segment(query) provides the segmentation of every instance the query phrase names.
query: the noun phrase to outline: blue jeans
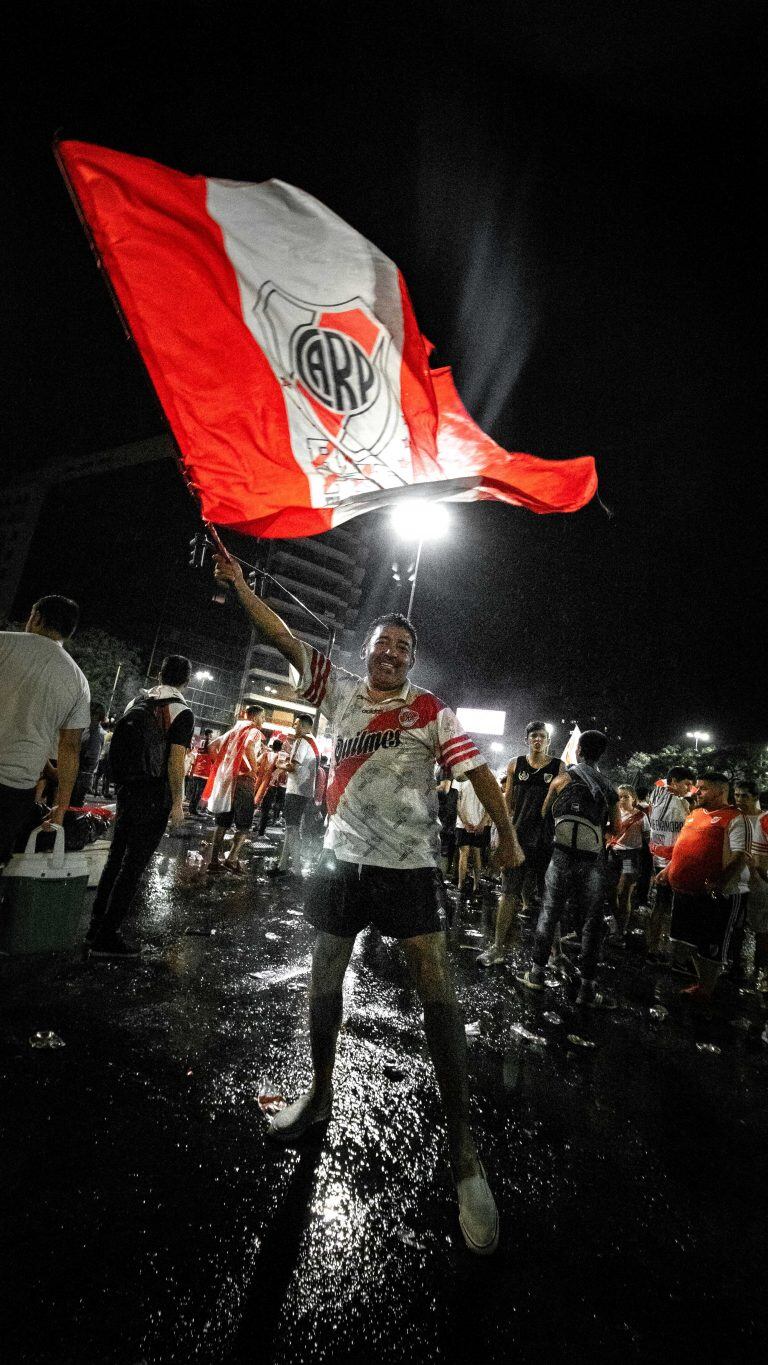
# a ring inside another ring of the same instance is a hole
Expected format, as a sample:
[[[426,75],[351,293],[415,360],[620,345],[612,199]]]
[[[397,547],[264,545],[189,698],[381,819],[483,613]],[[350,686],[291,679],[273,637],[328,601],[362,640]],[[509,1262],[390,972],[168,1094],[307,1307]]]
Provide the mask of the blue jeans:
[[[573,901],[583,922],[580,968],[582,979],[595,980],[602,934],[605,887],[605,864],[603,855],[578,854],[555,845],[546,874],[544,899],[536,929],[532,959],[534,964],[543,969],[549,958],[556,928],[569,900]]]

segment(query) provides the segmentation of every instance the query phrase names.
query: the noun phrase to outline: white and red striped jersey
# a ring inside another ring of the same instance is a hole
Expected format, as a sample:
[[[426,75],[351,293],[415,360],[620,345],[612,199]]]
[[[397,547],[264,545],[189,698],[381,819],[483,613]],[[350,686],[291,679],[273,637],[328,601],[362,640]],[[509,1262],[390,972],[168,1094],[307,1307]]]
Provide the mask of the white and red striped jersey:
[[[752,831],[752,854],[762,859],[768,859],[768,812],[762,812],[754,816],[748,817]]]
[[[671,858],[673,849],[681,830],[690,813],[690,807],[687,801],[671,792],[664,782],[655,785],[651,793],[651,808],[649,816],[650,830],[650,847],[655,870],[659,871],[668,865]]]
[[[392,868],[411,869],[439,865],[439,829],[434,768],[436,762],[458,777],[484,765],[486,761],[451,711],[440,699],[406,681],[398,694],[376,702],[369,697],[367,680],[337,667],[318,651],[304,644],[304,667],[296,687],[300,695],[328,718],[333,738],[333,751],[326,800],[329,818],[325,844],[342,861]]]

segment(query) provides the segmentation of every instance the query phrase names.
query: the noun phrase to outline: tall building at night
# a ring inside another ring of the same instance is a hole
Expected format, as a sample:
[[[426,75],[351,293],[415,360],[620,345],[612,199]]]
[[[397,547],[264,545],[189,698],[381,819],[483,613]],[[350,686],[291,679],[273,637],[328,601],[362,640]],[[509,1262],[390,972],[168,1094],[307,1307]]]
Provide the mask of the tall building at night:
[[[93,574],[107,585],[90,610],[91,620],[141,651],[147,678],[154,676],[165,653],[183,653],[192,660],[192,676],[186,692],[199,725],[220,731],[232,724],[238,700],[252,698],[266,707],[269,723],[284,728],[291,724],[296,711],[313,709],[292,700],[287,664],[279,653],[260,644],[237,601],[213,582],[210,556],[196,569],[189,562],[189,537],[200,527],[199,514],[173,469],[174,447],[169,437],[162,436],[49,464],[7,488],[0,513],[0,612],[9,617],[16,598],[18,614],[26,611],[39,586],[58,585],[62,554],[74,546],[64,580],[75,587]],[[245,561],[259,565],[304,604],[314,617],[268,582],[263,597],[302,637],[326,651],[331,627],[334,633],[333,660],[348,664],[370,548],[358,522],[351,526],[300,540],[268,541],[225,534],[227,545]],[[148,560],[159,566],[149,592],[134,588]],[[58,547],[53,580],[44,569],[53,543]],[[119,529],[96,534],[100,525]]]

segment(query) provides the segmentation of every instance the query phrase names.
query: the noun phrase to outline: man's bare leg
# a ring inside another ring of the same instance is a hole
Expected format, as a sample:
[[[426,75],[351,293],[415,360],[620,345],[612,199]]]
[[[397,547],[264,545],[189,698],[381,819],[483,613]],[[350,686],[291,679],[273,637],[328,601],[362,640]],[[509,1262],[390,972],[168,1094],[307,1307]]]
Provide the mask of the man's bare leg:
[[[425,1033],[446,1117],[449,1151],[454,1178],[457,1182],[478,1174],[481,1168],[469,1125],[469,1097],[467,1071],[467,1053],[465,1029],[448,964],[444,934],[432,933],[403,940],[404,951],[423,1007]]]
[[[214,831],[214,834],[208,866],[216,868],[223,866],[223,862],[221,857],[226,831],[223,827],[217,826]]]
[[[319,931],[314,943],[308,999],[309,1005],[310,1042],[313,1068],[313,1081],[310,1089],[272,1119],[271,1130],[276,1137],[287,1138],[298,1135],[313,1123],[318,1122],[328,1116],[332,1099],[332,1077],[335,1060],[338,1034],[342,1020],[343,1002],[343,981],[355,941],[355,937],[341,937]]]
[[[235,834],[231,847],[224,861],[224,865],[234,867],[238,866],[239,856],[239,852],[246,837],[247,831],[238,830]]]

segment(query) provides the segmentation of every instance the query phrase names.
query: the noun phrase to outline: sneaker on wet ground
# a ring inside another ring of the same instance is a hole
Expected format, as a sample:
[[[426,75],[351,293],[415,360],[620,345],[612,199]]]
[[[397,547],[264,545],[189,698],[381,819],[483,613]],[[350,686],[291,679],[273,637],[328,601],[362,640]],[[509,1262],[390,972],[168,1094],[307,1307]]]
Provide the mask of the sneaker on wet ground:
[[[494,943],[488,948],[479,954],[477,960],[478,965],[485,967],[504,964],[505,958],[505,954],[496,948]]]
[[[316,1102],[310,1090],[271,1118],[267,1132],[269,1137],[279,1141],[289,1142],[297,1140],[313,1127],[326,1123],[331,1117],[333,1101],[332,1093],[325,1102]]]
[[[615,1000],[597,991],[595,982],[582,980],[576,1000],[577,1006],[597,1009],[610,1010],[617,1008]]]
[[[522,985],[528,989],[534,991],[541,992],[545,989],[544,978],[544,973],[542,969],[537,967],[532,967],[523,974],[516,976],[516,980]]]
[[[90,956],[99,959],[137,959],[140,955],[140,946],[129,944],[117,931],[110,934],[102,934],[93,940],[90,946]]]
[[[499,1239],[499,1224],[498,1211],[488,1184],[484,1168],[480,1165],[479,1173],[457,1182],[456,1189],[459,1208],[459,1222],[465,1242],[470,1251],[478,1255],[490,1255],[496,1251]]]

